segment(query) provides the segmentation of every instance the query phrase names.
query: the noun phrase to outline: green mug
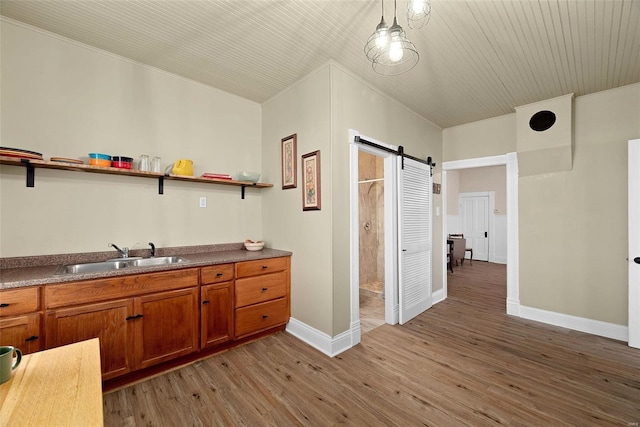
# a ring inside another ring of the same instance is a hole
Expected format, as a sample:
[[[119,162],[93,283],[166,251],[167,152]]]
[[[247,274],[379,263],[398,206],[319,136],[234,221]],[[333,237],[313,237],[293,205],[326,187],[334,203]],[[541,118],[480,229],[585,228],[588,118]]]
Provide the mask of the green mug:
[[[17,348],[10,346],[0,346],[0,384],[4,383],[11,378],[12,371],[16,369],[20,363],[22,355],[21,351]]]

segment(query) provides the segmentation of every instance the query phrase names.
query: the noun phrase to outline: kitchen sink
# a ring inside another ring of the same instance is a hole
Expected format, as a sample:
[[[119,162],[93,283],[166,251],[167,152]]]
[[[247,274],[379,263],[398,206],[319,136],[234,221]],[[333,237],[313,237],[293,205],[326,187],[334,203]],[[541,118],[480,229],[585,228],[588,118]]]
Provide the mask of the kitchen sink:
[[[166,257],[159,257],[132,259],[116,260],[110,260],[102,262],[84,263],[65,265],[58,268],[55,274],[82,274],[98,272],[104,272],[120,270],[125,268],[142,267],[147,267],[165,265],[188,262],[190,260],[176,256],[168,256]]]
[[[184,258],[176,256],[169,256],[165,257],[156,257],[139,259],[132,262],[133,266],[137,267],[154,266],[163,265],[167,265],[179,263],[188,262],[189,261]]]

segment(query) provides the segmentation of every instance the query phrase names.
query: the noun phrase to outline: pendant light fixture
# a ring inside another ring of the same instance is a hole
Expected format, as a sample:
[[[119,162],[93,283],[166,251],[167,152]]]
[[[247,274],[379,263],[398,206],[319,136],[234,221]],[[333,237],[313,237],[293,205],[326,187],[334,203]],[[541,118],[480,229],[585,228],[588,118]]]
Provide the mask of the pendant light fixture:
[[[397,0],[394,0],[394,16],[393,25],[387,29],[386,39],[386,43],[375,44],[376,49],[369,45],[373,37],[377,34],[381,34],[380,30],[384,24],[384,16],[375,31],[364,48],[368,58],[372,63],[373,70],[382,75],[397,75],[410,70],[415,67],[419,59],[419,55],[413,43],[407,39],[406,34],[402,27],[397,23]]]
[[[407,9],[406,13],[407,21],[409,28],[414,29],[419,29],[423,27],[429,21],[431,14],[431,0],[409,0],[407,4]]]
[[[373,34],[369,38],[365,46],[364,50],[367,57],[372,63],[378,54],[379,55],[382,50],[386,48],[389,42],[389,29],[384,19],[384,0],[382,0],[382,11],[381,20]]]

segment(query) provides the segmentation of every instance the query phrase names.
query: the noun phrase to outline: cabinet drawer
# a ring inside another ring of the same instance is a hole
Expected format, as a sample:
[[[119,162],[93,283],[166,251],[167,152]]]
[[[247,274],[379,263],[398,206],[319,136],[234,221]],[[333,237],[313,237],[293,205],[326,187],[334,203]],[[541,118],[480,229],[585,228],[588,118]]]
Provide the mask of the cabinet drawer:
[[[87,303],[104,301],[141,295],[154,292],[178,289],[197,286],[199,270],[192,268],[165,272],[140,274],[114,278],[92,280],[56,285],[45,286],[45,308],[50,309]]]
[[[289,260],[286,256],[281,258],[273,258],[260,260],[240,262],[236,264],[236,278],[248,277],[268,273],[287,270]]]
[[[283,271],[276,273],[236,280],[236,301],[235,306],[236,308],[267,301],[278,298],[283,297],[287,295],[287,273]]]
[[[201,268],[201,284],[207,284],[218,283],[232,280],[234,277],[234,264],[222,264],[213,266]]]
[[[34,286],[36,287],[31,287],[16,289],[12,289],[0,291],[0,317],[9,316],[34,312],[40,310],[40,287]]]
[[[280,298],[280,299],[236,309],[236,313],[235,336],[239,337],[264,330],[288,322],[288,298]]]

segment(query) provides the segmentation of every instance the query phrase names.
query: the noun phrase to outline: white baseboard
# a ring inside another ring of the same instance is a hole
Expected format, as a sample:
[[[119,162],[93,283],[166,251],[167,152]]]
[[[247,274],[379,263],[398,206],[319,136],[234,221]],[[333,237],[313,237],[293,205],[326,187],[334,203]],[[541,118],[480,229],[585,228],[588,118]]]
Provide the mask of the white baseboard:
[[[520,305],[518,308],[519,316],[526,319],[537,321],[578,331],[626,342],[628,341],[628,327],[621,325],[585,318],[578,317],[565,314]]]
[[[496,255],[489,261],[491,262],[501,264],[507,264],[507,259],[506,255],[502,256]]]
[[[314,328],[294,318],[290,318],[289,322],[286,327],[286,331],[292,335],[315,348],[330,357],[333,357],[347,350],[360,342],[361,331],[359,321],[351,325],[351,330],[341,333],[334,337],[329,336],[329,335]]]
[[[434,304],[434,305],[445,300],[445,297],[444,288],[442,288],[432,293],[432,304]]]

